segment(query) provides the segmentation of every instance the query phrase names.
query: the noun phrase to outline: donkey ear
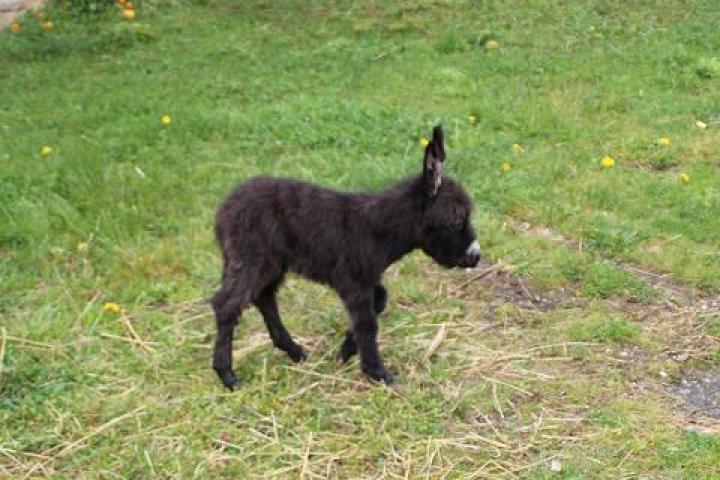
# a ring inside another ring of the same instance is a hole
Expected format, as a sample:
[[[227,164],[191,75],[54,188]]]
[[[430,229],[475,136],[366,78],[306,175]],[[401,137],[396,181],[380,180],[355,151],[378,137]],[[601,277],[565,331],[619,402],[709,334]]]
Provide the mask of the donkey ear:
[[[432,139],[428,144],[425,149],[423,171],[423,176],[429,196],[435,196],[442,182],[442,167],[445,160],[444,137],[441,125],[436,125],[433,130]]]

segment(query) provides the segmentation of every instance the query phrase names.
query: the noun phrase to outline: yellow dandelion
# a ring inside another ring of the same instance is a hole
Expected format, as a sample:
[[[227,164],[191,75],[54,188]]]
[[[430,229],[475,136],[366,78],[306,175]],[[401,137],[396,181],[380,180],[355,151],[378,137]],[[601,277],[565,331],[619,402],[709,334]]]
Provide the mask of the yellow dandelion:
[[[491,39],[492,40],[488,40],[485,44],[485,47],[488,49],[494,49],[498,47],[499,46],[499,42],[497,40]]]
[[[610,169],[614,167],[615,163],[615,159],[608,155],[607,155],[602,158],[601,162],[602,166],[606,169]]]
[[[41,155],[46,157],[52,154],[53,153],[53,149],[50,146],[46,145],[42,147],[40,151]]]
[[[46,21],[41,24],[41,28],[46,31],[50,31],[54,27],[54,23],[51,21]]]
[[[423,137],[420,140],[420,144],[422,148],[426,148],[430,142],[429,138]]]
[[[519,144],[516,143],[511,145],[512,151],[519,155],[523,154],[525,153],[525,149]]]
[[[135,11],[129,8],[125,8],[123,12],[123,15],[124,19],[128,20],[132,20],[134,19],[136,15]]]
[[[468,116],[468,120],[471,125],[475,125],[477,122],[477,118],[476,116],[471,114],[471,115]]]
[[[668,146],[671,144],[671,139],[668,137],[660,137],[657,141],[658,145],[663,147]]]
[[[15,21],[13,21],[10,25],[10,29],[11,31],[16,33],[20,31],[21,27],[21,25],[19,22]]]
[[[701,129],[706,129],[708,126],[708,124],[700,120],[699,120],[695,122],[695,124],[696,126]]]
[[[103,306],[103,311],[116,314],[120,312],[121,308],[119,304],[112,302],[106,302]]]
[[[161,118],[161,124],[164,126],[170,125],[171,121],[171,117],[168,115],[163,115]]]
[[[504,162],[501,167],[503,172],[505,173],[509,172],[512,168],[511,164],[508,162]]]
[[[121,6],[125,6],[127,2],[127,0],[118,0],[118,2]]]
[[[683,183],[688,183],[690,180],[690,176],[686,173],[684,172],[679,174],[679,180]]]

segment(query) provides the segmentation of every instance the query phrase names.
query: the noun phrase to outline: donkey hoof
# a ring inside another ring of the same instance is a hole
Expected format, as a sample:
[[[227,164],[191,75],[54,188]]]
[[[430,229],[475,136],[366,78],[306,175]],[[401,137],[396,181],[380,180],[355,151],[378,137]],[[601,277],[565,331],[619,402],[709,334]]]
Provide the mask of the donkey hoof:
[[[287,353],[293,362],[298,363],[305,361],[308,358],[303,348],[298,345],[296,345],[288,350]]]
[[[236,376],[231,368],[214,368],[224,386],[231,391],[233,391],[238,382]]]
[[[388,371],[384,369],[380,370],[375,370],[365,371],[366,375],[367,375],[372,379],[379,382],[382,381],[387,385],[390,385],[394,383],[394,378],[392,374]]]
[[[394,378],[392,374],[390,372],[386,371],[385,371],[382,377],[382,379],[386,385],[392,385],[394,382]]]

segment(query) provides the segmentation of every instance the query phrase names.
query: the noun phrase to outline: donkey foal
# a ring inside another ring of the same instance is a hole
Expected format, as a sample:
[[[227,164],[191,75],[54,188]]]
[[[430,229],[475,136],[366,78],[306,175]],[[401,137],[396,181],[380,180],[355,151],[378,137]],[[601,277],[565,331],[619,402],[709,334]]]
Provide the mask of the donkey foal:
[[[226,387],[232,390],[238,382],[232,368],[231,354],[234,328],[242,311],[253,304],[261,313],[274,345],[287,353],[294,362],[307,358],[302,347],[295,343],[281,321],[276,301],[276,292],[288,270],[314,281],[329,285],[339,294],[350,316],[351,324],[338,356],[343,362],[359,351],[362,371],[372,379],[392,383],[394,377],[385,369],[377,344],[377,317],[386,307],[387,293],[380,278],[388,266],[418,247],[444,267],[474,267],[479,259],[480,251],[470,219],[472,202],[458,182],[441,176],[445,154],[442,127],[435,126],[431,140],[425,150],[422,173],[379,193],[344,193],[293,180],[267,177],[256,177],[236,187],[219,208],[216,217],[215,233],[223,255],[222,286],[212,300],[216,318],[217,333],[212,366]]]

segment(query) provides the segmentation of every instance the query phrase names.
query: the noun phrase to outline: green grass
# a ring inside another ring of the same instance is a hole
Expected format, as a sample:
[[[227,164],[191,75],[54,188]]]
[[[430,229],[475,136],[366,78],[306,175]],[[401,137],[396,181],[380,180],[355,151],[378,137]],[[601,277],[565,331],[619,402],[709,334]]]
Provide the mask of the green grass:
[[[720,293],[720,202],[718,148],[720,137],[717,7],[714,0],[650,2],[457,1],[329,2],[142,1],[135,22],[124,22],[115,6],[94,15],[52,6],[46,12],[55,27],[46,33],[31,15],[21,19],[21,32],[0,31],[0,429],[0,475],[96,478],[293,477],[516,478],[717,478],[717,436],[684,432],[693,418],[662,393],[663,374],[679,375],[681,368],[662,354],[684,350],[717,366],[720,337],[713,313],[667,308],[667,292],[648,283],[659,274],[707,298]],[[446,172],[461,179],[476,202],[475,219],[487,259],[501,262],[503,275],[466,284],[468,273],[442,270],[420,254],[411,255],[387,272],[390,306],[381,321],[381,349],[401,384],[396,390],[372,385],[361,376],[356,361],[343,368],[333,361],[347,324],[343,308],[330,290],[292,277],[280,295],[286,325],[311,354],[308,362],[297,367],[272,348],[258,313],[247,311],[237,331],[235,349],[240,390],[223,392],[208,365],[214,325],[207,300],[219,285],[219,258],[212,236],[213,209],[232,185],[259,173],[292,176],[347,190],[377,189],[420,170],[419,139],[441,120],[448,136]],[[527,292],[552,299],[547,308],[528,307]],[[426,352],[444,323],[447,335],[432,357]],[[614,353],[629,347],[649,353],[625,360]],[[121,315],[102,311],[104,302],[118,302]],[[616,167],[603,170],[599,160],[609,154]],[[640,278],[625,263],[652,273]],[[561,460],[561,472],[549,470],[553,459]],[[128,324],[145,343],[133,342]],[[514,229],[522,221],[538,228]]]
[[[641,334],[641,329],[633,323],[623,318],[592,318],[588,320],[578,322],[568,328],[568,335],[571,340],[577,342],[590,342],[594,341],[606,343],[610,342],[615,343],[622,343],[631,342],[639,338]]]

